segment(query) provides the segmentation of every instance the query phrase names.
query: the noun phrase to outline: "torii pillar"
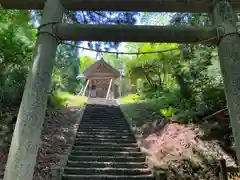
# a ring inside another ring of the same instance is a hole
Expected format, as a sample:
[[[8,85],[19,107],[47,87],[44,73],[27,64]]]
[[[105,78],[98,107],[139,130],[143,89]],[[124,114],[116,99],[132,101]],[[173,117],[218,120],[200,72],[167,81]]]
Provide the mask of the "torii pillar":
[[[226,0],[216,0],[213,11],[213,16],[214,24],[218,27],[219,31],[218,53],[219,55],[221,70],[224,82],[224,85],[227,102],[231,123],[234,138],[236,145],[236,152],[239,164],[240,164],[240,37],[237,31],[236,22],[237,24],[237,17],[230,3]]]
[[[6,169],[4,175],[4,180],[32,180],[35,166],[37,153],[40,143],[40,139],[43,125],[47,102],[47,97],[51,79],[54,62],[58,41],[53,32],[52,23],[61,22],[64,13],[64,9],[60,3],[60,0],[47,0],[44,7],[42,21],[41,20],[42,27],[39,32],[33,57],[33,64],[28,76],[16,124],[9,153]]]

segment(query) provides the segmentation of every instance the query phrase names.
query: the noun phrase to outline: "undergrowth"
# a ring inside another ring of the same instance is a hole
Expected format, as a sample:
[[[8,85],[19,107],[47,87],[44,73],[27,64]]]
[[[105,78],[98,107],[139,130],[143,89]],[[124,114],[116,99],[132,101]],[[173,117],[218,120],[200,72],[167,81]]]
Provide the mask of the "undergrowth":
[[[49,97],[48,105],[51,107],[58,107],[62,106],[75,107],[81,108],[84,107],[87,101],[87,97],[83,96],[79,96],[72,94],[68,92],[62,92],[60,91],[55,94]]]
[[[130,94],[126,97],[120,98],[121,108],[130,121],[138,131],[134,131],[135,133],[148,131],[150,141],[152,140],[156,144],[153,138],[158,135],[154,134],[154,128],[160,134],[158,138],[163,138],[163,133],[159,128],[163,125],[163,128],[167,126],[159,122],[168,122],[168,124],[172,124],[176,123],[183,127],[193,127],[192,131],[196,134],[199,140],[203,142],[202,146],[209,150],[204,153],[210,154],[215,152],[208,147],[218,146],[217,151],[228,154],[228,158],[232,158],[236,163],[236,155],[234,152],[234,144],[229,119],[225,119],[224,121],[219,121],[216,117],[203,122],[202,118],[222,109],[226,109],[226,102],[223,87],[214,87],[204,88],[188,99],[184,98],[176,91],[158,93],[157,96],[149,98],[144,98],[139,95],[134,94]],[[199,167],[196,171],[191,162],[177,161],[174,162],[170,160],[169,162],[175,164],[179,164],[178,171],[174,169],[169,169],[173,175],[168,177],[168,179],[207,179],[211,179],[215,180],[218,179],[218,174],[215,174],[216,165],[203,167]],[[200,138],[197,133],[199,128],[203,134]],[[188,173],[185,168],[185,166],[191,166]],[[239,179],[239,176],[234,176],[230,179]],[[171,142],[171,139],[167,139],[163,142]],[[215,163],[218,159],[212,159]],[[189,160],[193,160],[191,156]],[[164,132],[167,134],[170,132]]]

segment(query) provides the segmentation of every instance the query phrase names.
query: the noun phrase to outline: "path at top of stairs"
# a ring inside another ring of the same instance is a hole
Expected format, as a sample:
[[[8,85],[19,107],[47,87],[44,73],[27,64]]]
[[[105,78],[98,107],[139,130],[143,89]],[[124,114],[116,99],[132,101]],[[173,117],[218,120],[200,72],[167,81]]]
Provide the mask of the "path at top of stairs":
[[[62,180],[108,180],[112,179],[125,180],[155,180],[151,172],[148,168],[145,162],[145,156],[140,152],[135,139],[120,109],[117,105],[115,101],[111,100],[112,101],[97,99],[90,99],[89,103],[87,106],[78,130],[76,137],[75,142],[69,155],[68,160],[62,175]]]

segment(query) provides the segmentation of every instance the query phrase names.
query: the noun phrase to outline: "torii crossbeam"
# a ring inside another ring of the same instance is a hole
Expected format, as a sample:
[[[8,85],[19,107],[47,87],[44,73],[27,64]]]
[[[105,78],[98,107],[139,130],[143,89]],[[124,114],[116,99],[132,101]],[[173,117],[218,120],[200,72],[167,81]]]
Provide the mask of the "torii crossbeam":
[[[213,40],[217,38],[217,32],[216,28],[205,28],[187,27],[165,26],[147,26],[125,25],[93,25],[71,24],[59,24],[55,26],[55,33],[61,40],[82,41],[100,41],[123,42],[150,42],[185,43],[203,43],[210,44],[217,42]]]
[[[110,11],[136,11],[141,12],[139,11],[150,12],[206,12],[211,13],[214,6],[214,0],[61,0],[61,4],[68,10],[87,10]],[[47,0],[0,0],[0,4],[7,9],[43,9],[44,5]],[[240,0],[231,0],[231,4],[234,8],[236,10],[240,9]]]
[[[236,143],[236,152],[240,163],[240,38],[236,24],[237,22],[236,12],[240,7],[240,0],[234,0],[230,1],[224,0],[216,0],[213,4],[213,0],[110,0],[11,0],[0,0],[0,4],[7,9],[44,9],[39,33],[33,58],[33,66],[28,76],[12,141],[5,173],[4,180],[32,180],[41,133],[44,120],[45,112],[47,101],[47,93],[50,85],[53,66],[57,47],[59,39],[66,40],[96,40],[107,41],[166,42],[192,43],[206,40],[213,37],[214,42],[217,42],[220,62],[224,83],[228,106],[234,138]],[[124,11],[130,11],[183,12],[207,12],[213,14],[214,24],[212,28],[207,29],[167,27],[130,26],[96,25],[77,25],[61,24],[65,8],[72,10],[101,10]]]

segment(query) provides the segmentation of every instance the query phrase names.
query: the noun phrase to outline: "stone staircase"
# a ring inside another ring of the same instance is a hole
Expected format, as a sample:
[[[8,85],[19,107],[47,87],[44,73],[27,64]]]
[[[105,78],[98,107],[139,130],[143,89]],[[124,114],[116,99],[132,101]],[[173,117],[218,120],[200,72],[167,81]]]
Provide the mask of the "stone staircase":
[[[62,175],[62,180],[108,180],[112,179],[123,180],[155,180],[151,172],[147,167],[145,161],[145,157],[140,151],[136,143],[136,141],[119,107],[115,105],[113,101],[109,102],[105,100],[103,104],[91,102],[87,106],[78,130],[75,141],[71,151],[65,168]],[[109,106],[110,103],[113,106]]]

